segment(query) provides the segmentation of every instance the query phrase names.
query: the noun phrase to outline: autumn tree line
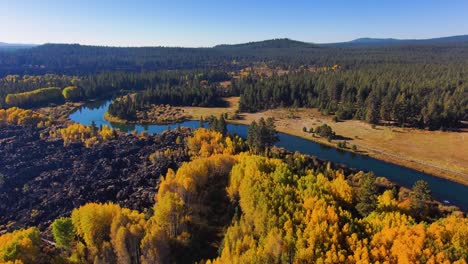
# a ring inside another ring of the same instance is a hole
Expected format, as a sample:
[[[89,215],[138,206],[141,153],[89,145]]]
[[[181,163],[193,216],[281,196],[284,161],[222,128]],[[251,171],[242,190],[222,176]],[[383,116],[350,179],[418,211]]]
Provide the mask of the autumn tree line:
[[[250,138],[245,142],[237,136],[225,136],[216,130],[218,124],[211,129],[199,128],[190,137],[178,139],[185,141],[192,160],[184,163],[176,170],[171,169],[161,178],[153,207],[146,214],[111,203],[89,203],[74,209],[70,215],[56,219],[50,226],[50,238],[35,226],[0,235],[0,262],[9,263],[202,263],[399,263],[464,263],[468,256],[468,220],[463,212],[444,209],[432,201],[427,183],[420,181],[410,190],[399,188],[370,173],[344,171],[331,165],[318,162],[309,156],[268,147],[259,152],[254,140],[265,140],[267,146],[274,139],[275,131],[269,120],[260,120],[249,129]],[[149,160],[158,156],[150,155]]]
[[[86,126],[81,124],[75,123],[64,125],[55,123],[48,117],[44,115],[28,109],[23,109],[16,107],[5,109],[0,109],[0,128],[9,125],[17,125],[25,127],[27,129],[45,129],[40,134],[41,139],[62,139],[65,146],[75,143],[82,143],[87,147],[91,147],[101,142],[107,141],[118,137],[119,132],[105,125],[100,127],[96,126],[94,122],[89,126]]]
[[[8,94],[13,94],[31,91],[34,90],[46,87],[65,87],[76,84],[77,79],[73,76],[58,75],[52,74],[46,74],[44,75],[10,75],[0,78],[0,87],[3,89],[0,89],[0,103],[3,107],[5,98]]]
[[[5,98],[4,104],[9,107],[16,106],[29,108],[34,107],[51,105],[56,104],[63,104],[65,100],[70,101],[74,101],[80,99],[80,89],[76,86],[68,86],[63,89],[59,87],[53,87],[41,88],[30,91],[24,92],[19,93],[7,94]]]

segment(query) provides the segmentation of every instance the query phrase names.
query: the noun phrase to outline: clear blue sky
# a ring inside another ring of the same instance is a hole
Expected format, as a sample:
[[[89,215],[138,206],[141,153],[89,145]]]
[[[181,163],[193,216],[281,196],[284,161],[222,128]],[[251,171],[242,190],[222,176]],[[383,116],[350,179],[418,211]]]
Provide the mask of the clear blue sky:
[[[261,1],[249,0],[188,0],[184,1],[172,0],[32,0],[0,0],[0,41],[15,43],[72,43],[120,46],[188,46],[192,47],[209,46],[224,43],[236,43],[286,37],[303,41],[321,43],[346,41],[361,37],[426,38],[455,35],[468,34],[468,0],[355,0],[305,0]]]

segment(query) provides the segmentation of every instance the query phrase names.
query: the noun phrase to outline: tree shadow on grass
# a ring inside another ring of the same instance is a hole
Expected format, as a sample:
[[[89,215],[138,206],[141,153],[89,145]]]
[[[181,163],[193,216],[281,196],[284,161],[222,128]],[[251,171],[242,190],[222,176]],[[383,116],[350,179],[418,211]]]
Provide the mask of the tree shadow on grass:
[[[347,137],[340,135],[334,135],[336,136],[332,139],[339,140],[346,140],[350,141],[348,140],[353,140],[353,138]]]

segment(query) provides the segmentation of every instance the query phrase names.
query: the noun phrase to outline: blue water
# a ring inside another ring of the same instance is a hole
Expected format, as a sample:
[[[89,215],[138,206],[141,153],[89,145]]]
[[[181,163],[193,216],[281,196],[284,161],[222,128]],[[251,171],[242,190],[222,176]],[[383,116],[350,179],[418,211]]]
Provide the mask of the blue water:
[[[468,186],[440,178],[421,172],[365,156],[332,148],[301,138],[281,133],[278,133],[280,141],[275,145],[293,151],[297,151],[336,163],[340,163],[352,168],[364,171],[373,171],[376,175],[385,177],[397,184],[410,188],[418,180],[423,180],[429,183],[434,198],[441,201],[446,200],[466,211],[468,210]],[[97,126],[103,125],[107,125],[125,132],[129,132],[135,130],[139,132],[146,131],[149,133],[160,133],[168,129],[173,129],[182,126],[194,128],[199,128],[199,121],[188,121],[177,124],[165,125],[139,125],[117,124],[106,121],[103,117],[111,101],[90,103],[74,112],[69,116],[71,120],[86,125],[90,125],[93,120]],[[235,133],[243,137],[247,137],[247,126],[241,125],[227,124],[228,133]]]

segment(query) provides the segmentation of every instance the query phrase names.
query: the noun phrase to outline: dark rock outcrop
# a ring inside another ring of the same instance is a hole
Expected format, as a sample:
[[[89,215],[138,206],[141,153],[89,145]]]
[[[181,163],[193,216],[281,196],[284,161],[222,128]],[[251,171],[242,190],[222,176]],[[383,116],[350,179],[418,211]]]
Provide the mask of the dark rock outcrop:
[[[184,137],[190,134],[190,130],[184,129],[164,132],[158,135],[149,135],[145,139],[128,134],[122,134],[116,139],[87,148],[82,144],[77,143],[64,147],[62,140],[40,140],[40,129],[30,130],[20,126],[7,126],[0,129],[0,232],[8,231],[18,228],[35,225],[42,229],[46,228],[54,218],[70,214],[71,210],[88,202],[115,202],[125,207],[142,211],[152,207],[160,175],[165,174],[168,168],[176,168],[184,161],[189,160],[185,153],[181,156],[170,159],[163,157],[151,163],[148,158],[151,153],[169,148],[186,148],[175,143],[178,136]]]

